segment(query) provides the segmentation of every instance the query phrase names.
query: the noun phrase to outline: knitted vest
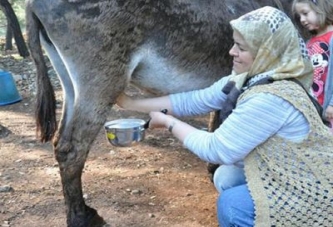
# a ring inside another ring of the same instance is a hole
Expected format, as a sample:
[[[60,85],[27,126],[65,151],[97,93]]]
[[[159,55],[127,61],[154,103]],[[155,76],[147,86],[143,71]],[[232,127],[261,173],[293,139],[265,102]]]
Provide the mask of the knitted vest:
[[[255,86],[247,90],[239,97],[238,101],[247,98],[252,95],[262,92],[274,94],[288,101],[305,116],[310,126],[310,131],[307,138],[299,143],[288,141],[276,135],[272,136],[266,141],[251,152],[245,159],[245,172],[249,189],[255,205],[255,212],[256,216],[255,223],[256,227],[280,226],[293,227],[317,226],[324,227],[333,227],[333,137],[326,126],[322,123],[321,119],[313,105],[304,91],[299,85],[293,82],[282,80],[271,84]]]

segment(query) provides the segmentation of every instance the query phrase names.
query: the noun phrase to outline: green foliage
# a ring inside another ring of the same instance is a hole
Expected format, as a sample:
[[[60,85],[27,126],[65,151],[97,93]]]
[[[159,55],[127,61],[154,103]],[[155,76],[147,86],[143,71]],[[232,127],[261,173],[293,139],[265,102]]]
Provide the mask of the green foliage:
[[[24,34],[25,28],[25,11],[24,6],[25,8],[25,0],[8,0],[11,4],[14,11],[18,19],[22,31]],[[5,36],[6,32],[7,21],[5,15],[1,10],[0,13],[0,36]]]

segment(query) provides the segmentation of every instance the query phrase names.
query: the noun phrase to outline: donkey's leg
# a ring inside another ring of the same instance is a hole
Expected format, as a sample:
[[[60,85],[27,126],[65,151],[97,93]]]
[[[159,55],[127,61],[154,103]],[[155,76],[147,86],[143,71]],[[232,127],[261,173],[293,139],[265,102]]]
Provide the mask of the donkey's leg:
[[[208,130],[211,132],[215,131],[221,124],[222,123],[220,119],[220,111],[214,111],[216,112],[211,112],[209,120]],[[212,182],[213,182],[214,174],[216,170],[220,165],[218,164],[207,163],[207,167],[208,175],[211,181]]]
[[[55,154],[57,160],[59,164],[61,178],[66,207],[67,219],[67,225],[70,227],[88,227],[92,226],[96,227],[103,226],[105,223],[103,219],[98,214],[96,210],[87,206],[83,198],[81,177],[83,168],[91,146],[106,118],[106,114],[111,107],[108,105],[99,105],[102,103],[92,97],[87,97],[83,96],[78,98],[73,111],[73,118],[65,120],[66,124],[61,126],[62,130],[58,137],[54,142]],[[92,101],[87,105],[86,101],[88,99]]]

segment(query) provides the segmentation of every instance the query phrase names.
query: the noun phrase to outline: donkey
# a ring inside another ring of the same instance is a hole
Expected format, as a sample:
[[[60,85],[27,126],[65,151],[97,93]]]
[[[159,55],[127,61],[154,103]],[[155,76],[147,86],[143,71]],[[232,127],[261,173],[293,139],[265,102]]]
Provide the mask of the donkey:
[[[61,180],[66,207],[67,226],[73,227],[102,226],[106,223],[96,210],[86,205],[82,193],[81,174],[91,145],[102,127],[113,104],[129,83],[153,94],[160,95],[203,88],[208,86],[223,76],[230,74],[231,62],[228,51],[232,44],[232,32],[228,22],[254,9],[267,5],[290,9],[290,1],[255,0],[132,0],[26,0],[26,18],[29,49],[37,70],[37,98],[36,113],[37,129],[41,141],[46,142],[52,140],[56,159],[59,164]],[[44,49],[60,79],[63,91],[64,101],[61,120],[58,127],[55,115],[56,105],[54,91],[47,74],[47,69],[43,55]]]

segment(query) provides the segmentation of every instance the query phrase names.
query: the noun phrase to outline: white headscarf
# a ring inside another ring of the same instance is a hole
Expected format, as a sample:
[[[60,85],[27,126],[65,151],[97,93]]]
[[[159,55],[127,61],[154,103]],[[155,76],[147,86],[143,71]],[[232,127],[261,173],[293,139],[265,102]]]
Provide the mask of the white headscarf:
[[[238,31],[244,38],[246,42],[250,47],[250,51],[255,58],[252,66],[248,72],[240,74],[233,72],[230,80],[235,82],[238,89],[242,88],[246,79],[250,78],[259,74],[267,74],[275,80],[279,80],[291,78],[295,78],[299,80],[306,89],[310,89],[312,83],[313,71],[312,65],[308,56],[305,43],[299,34],[299,33],[287,15],[275,8],[267,6],[250,12],[230,22],[233,29]]]

